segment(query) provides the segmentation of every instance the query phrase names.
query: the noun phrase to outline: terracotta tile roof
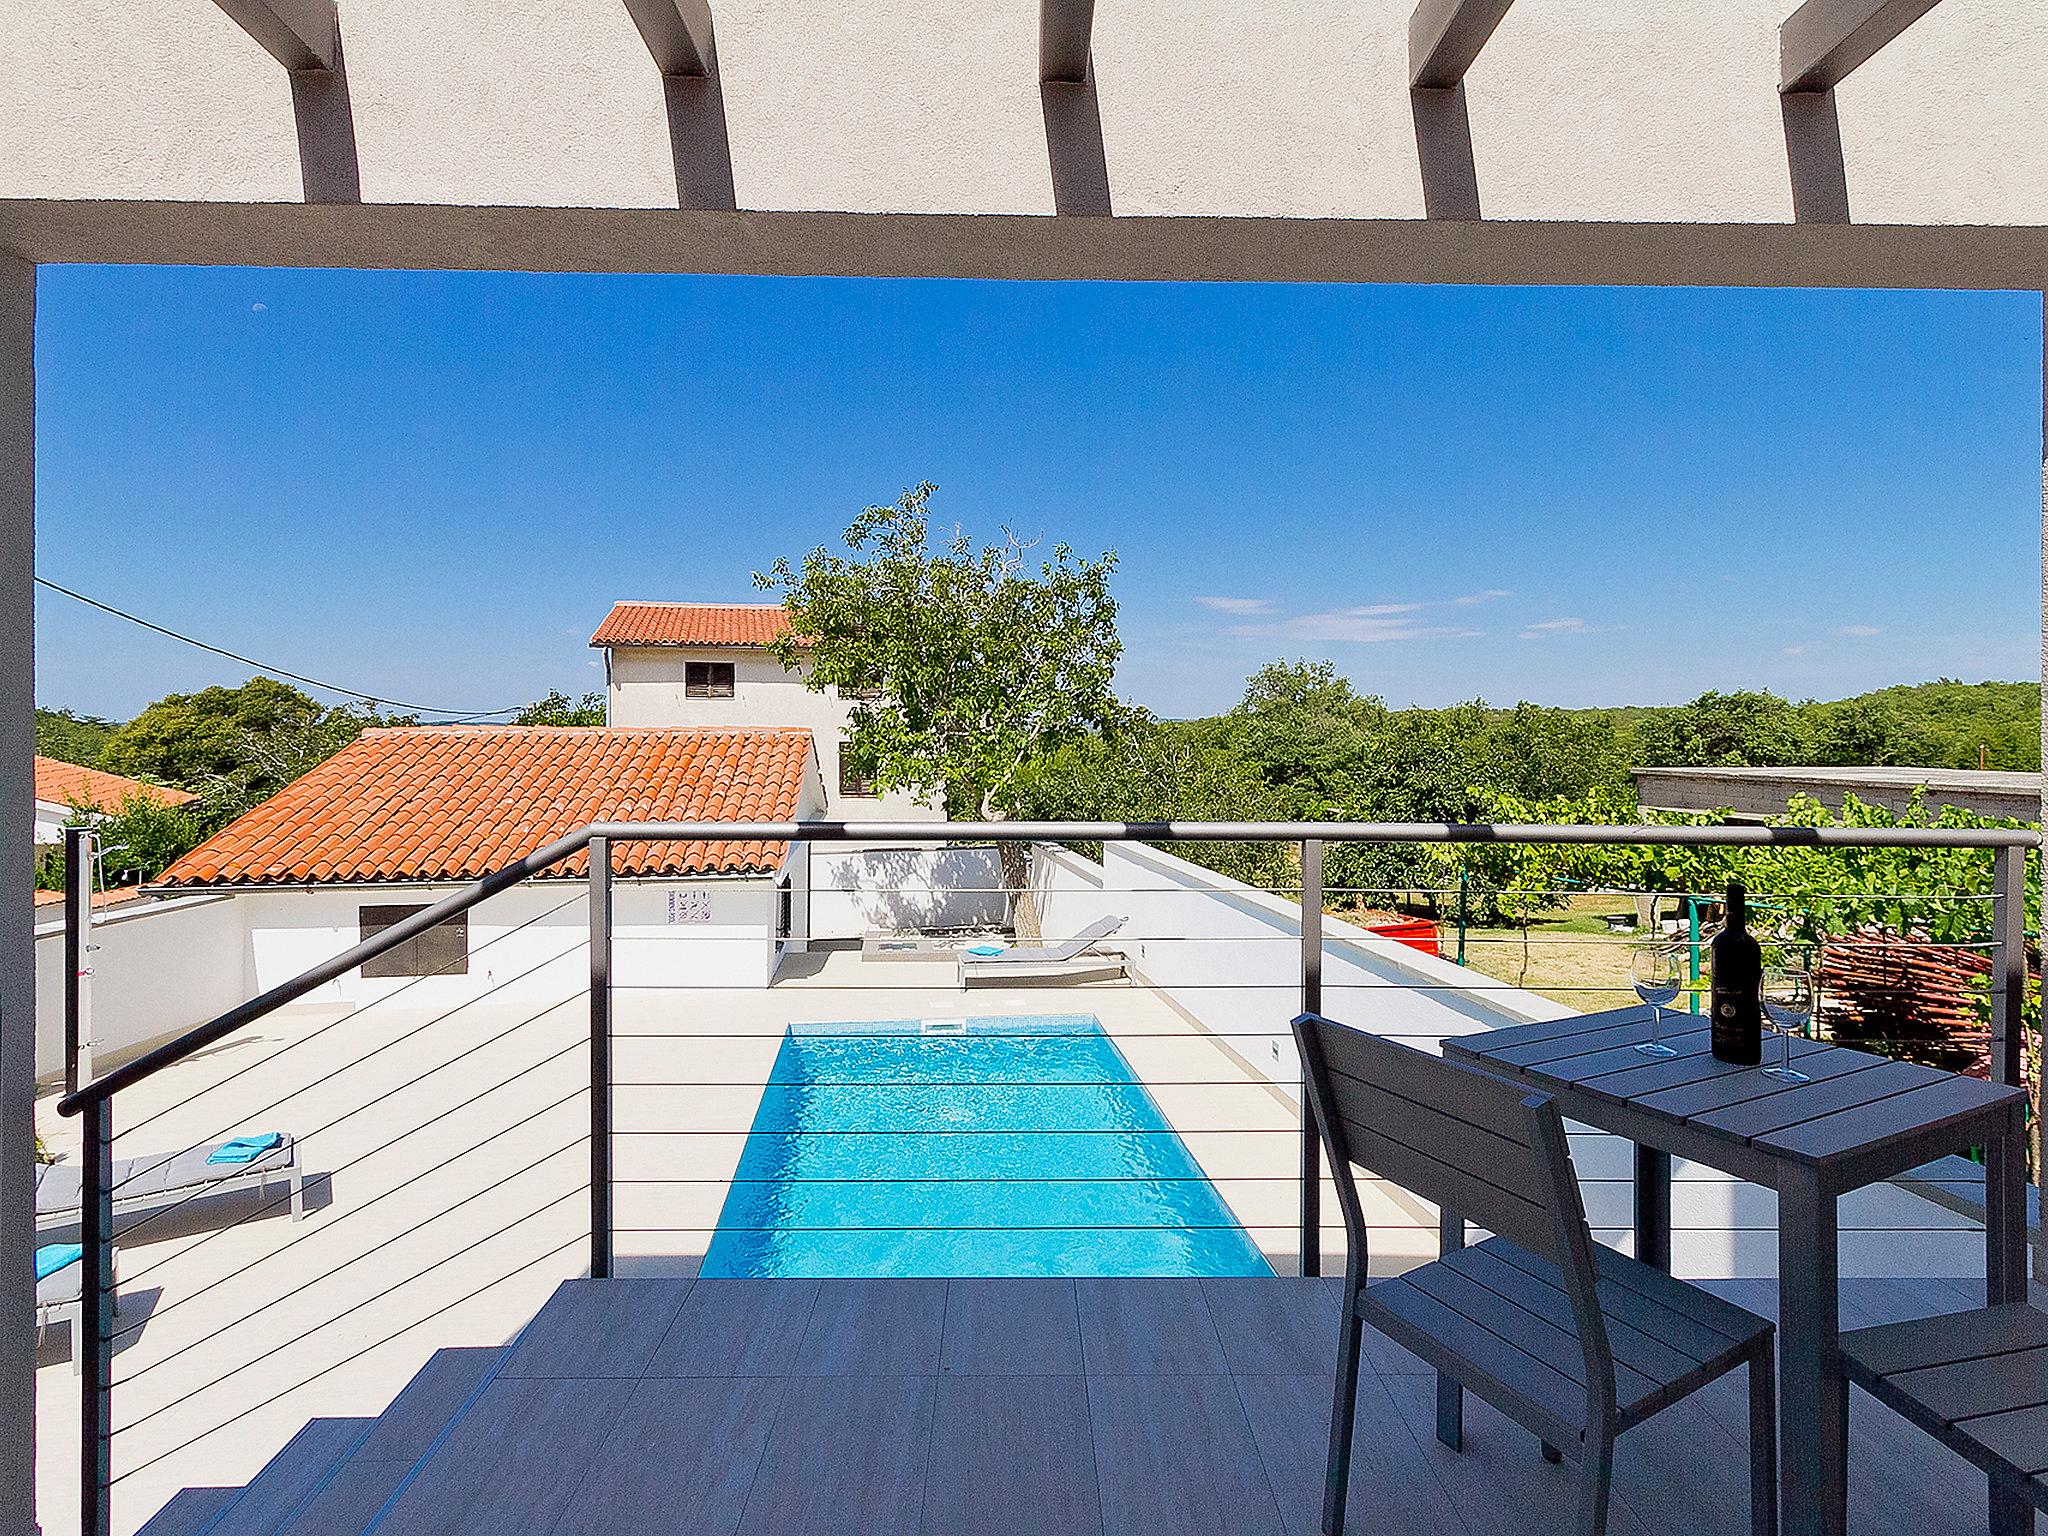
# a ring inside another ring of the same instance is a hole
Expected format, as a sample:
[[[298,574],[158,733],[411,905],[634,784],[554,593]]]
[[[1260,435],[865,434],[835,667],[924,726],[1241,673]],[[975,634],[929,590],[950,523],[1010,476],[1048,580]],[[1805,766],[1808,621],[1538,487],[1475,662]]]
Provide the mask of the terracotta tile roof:
[[[470,726],[373,730],[179,859],[159,879],[163,887],[473,879],[491,872],[586,823],[602,820],[788,820],[796,817],[811,767],[812,740],[805,730]],[[765,874],[779,868],[788,848],[783,842],[624,843],[614,849],[614,871],[623,875]],[[588,859],[580,853],[553,873],[580,876]]]
[[[124,886],[93,893],[90,904],[93,909],[97,910],[147,899],[148,893],[136,887]],[[37,910],[60,907],[66,898],[62,890],[36,889],[33,896],[33,907]]]
[[[34,799],[52,805],[81,805],[109,811],[118,809],[125,800],[138,796],[171,806],[197,801],[197,795],[41,756],[34,757]]]
[[[726,604],[624,601],[615,604],[590,641],[592,647],[631,646],[761,647],[780,637],[788,628],[787,612],[780,604]]]

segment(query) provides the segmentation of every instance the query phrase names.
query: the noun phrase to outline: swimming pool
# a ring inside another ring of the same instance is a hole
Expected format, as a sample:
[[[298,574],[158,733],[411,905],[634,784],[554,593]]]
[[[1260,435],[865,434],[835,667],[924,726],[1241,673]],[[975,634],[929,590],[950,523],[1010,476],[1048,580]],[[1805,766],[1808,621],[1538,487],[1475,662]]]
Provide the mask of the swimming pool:
[[[714,1277],[1267,1275],[1270,1268],[1122,1055],[1091,1014],[949,1021],[792,1026],[782,1043],[701,1271]]]

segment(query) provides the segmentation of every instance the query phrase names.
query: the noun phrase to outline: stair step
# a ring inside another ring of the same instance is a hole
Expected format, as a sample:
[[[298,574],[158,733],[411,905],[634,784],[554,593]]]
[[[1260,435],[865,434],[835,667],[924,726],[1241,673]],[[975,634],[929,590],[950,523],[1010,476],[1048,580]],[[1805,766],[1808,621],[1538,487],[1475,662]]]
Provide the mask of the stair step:
[[[281,1536],[359,1536],[506,1353],[502,1348],[447,1348],[437,1351],[392,1402],[328,1480],[288,1519]]]
[[[206,1536],[273,1536],[337,1466],[349,1456],[373,1421],[362,1418],[317,1418],[308,1422],[265,1466],[206,1532]]]
[[[138,1531],[137,1536],[200,1536],[222,1511],[242,1493],[243,1489],[236,1487],[196,1487],[180,1490]]]

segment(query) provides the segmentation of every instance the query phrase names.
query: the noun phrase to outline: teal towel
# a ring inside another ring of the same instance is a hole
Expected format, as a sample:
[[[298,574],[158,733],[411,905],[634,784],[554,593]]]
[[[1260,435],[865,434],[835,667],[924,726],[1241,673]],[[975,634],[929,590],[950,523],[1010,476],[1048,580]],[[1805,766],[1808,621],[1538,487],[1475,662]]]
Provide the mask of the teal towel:
[[[83,1246],[76,1244],[56,1244],[37,1247],[35,1254],[35,1273],[38,1282],[79,1261],[83,1254]]]
[[[252,1162],[278,1145],[283,1140],[280,1133],[265,1133],[255,1135],[232,1138],[214,1149],[207,1158],[208,1164],[244,1164]]]
[[[970,955],[981,957],[990,957],[1004,954],[1005,947],[998,944],[979,944],[970,947],[965,951]]]

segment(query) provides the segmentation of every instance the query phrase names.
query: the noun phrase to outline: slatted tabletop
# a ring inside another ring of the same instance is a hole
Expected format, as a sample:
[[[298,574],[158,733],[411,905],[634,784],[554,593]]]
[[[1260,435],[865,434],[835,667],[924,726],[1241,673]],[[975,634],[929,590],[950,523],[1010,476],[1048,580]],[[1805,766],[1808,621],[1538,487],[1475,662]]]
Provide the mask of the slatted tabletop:
[[[1649,1038],[1650,1010],[1640,1006],[1519,1026],[1444,1042],[1446,1053],[1559,1094],[1569,1115],[1582,1111],[1581,1095],[1769,1155],[1819,1165],[1856,1159],[1905,1138],[1923,1136],[2005,1112],[2024,1098],[2023,1091],[1913,1063],[1804,1039],[1793,1041],[1792,1060],[1813,1081],[1794,1085],[1766,1075],[1758,1067],[1725,1063],[1711,1056],[1705,1019],[1691,1014],[1666,1014],[1662,1039],[1680,1054],[1665,1058],[1648,1057],[1634,1048]],[[1765,1065],[1775,1061],[1779,1042],[1766,1037]]]
[[[2021,1300],[2026,1292],[2022,1090],[1815,1041],[1794,1041],[1792,1059],[1811,1081],[1796,1084],[1713,1058],[1704,1018],[1667,1012],[1660,1036],[1678,1054],[1652,1058],[1634,1048],[1651,1037],[1651,1009],[1638,1006],[1446,1039],[1444,1054],[1554,1095],[1563,1115],[1635,1142],[1635,1256],[1661,1269],[1671,1262],[1670,1166],[1677,1155],[1777,1190],[1782,1306],[1779,1331],[1782,1518],[1787,1536],[1845,1536],[1847,1513],[1847,1382],[1840,1349],[1838,1196],[1940,1156],[1981,1146],[1987,1165],[1986,1293],[1993,1305]],[[1993,1488],[1989,1513],[1996,1536],[2031,1530],[2031,1515],[2008,1489]],[[1446,1245],[1461,1240],[1462,1220],[1447,1212]],[[1780,1042],[1766,1038],[1763,1063],[1774,1061]]]

